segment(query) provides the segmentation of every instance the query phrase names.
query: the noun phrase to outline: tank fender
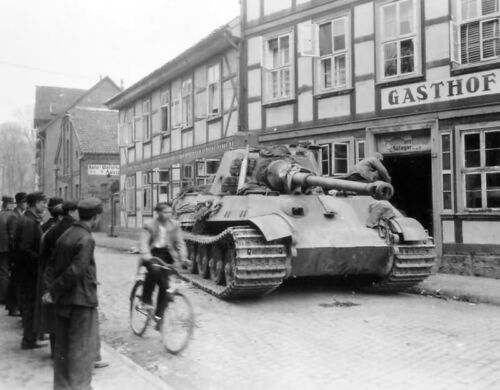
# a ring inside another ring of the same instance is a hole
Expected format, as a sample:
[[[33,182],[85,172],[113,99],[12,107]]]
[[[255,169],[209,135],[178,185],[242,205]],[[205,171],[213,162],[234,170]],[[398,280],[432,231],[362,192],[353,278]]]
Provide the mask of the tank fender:
[[[249,219],[262,233],[267,241],[271,241],[280,239],[292,236],[292,228],[286,219],[281,216],[277,214],[267,214],[269,215],[258,216],[250,218]]]
[[[406,217],[397,217],[389,219],[393,232],[397,233],[402,234],[404,241],[425,241],[429,239],[428,233],[418,221],[412,218]]]

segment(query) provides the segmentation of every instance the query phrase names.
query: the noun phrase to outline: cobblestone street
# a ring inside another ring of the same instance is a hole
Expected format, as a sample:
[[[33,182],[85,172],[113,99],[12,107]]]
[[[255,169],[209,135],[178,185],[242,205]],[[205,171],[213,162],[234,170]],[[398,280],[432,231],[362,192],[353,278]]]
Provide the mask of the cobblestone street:
[[[219,300],[185,283],[182,288],[195,307],[196,327],[193,339],[187,350],[180,356],[169,356],[164,350],[157,333],[150,329],[142,339],[133,335],[128,324],[128,295],[132,286],[137,256],[99,249],[97,255],[101,308],[101,334],[105,340],[175,388],[182,389],[384,389],[497,389],[500,385],[500,315],[498,307],[457,302],[407,294],[388,296],[353,293],[349,290],[326,286],[323,279],[319,285],[289,283],[264,299],[230,303]]]

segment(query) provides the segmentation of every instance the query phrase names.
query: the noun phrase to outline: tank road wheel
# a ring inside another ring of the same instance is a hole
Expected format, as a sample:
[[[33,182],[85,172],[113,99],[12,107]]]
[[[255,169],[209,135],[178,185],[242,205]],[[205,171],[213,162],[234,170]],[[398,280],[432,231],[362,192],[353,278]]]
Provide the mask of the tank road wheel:
[[[218,285],[222,285],[224,280],[224,274],[223,251],[221,245],[215,245],[210,249],[209,264],[210,277],[212,281]]]
[[[204,278],[208,278],[209,276],[208,255],[208,250],[206,245],[199,245],[197,249],[196,256],[196,260],[198,271],[198,273]]]
[[[233,247],[229,247],[226,251],[224,258],[224,273],[226,284],[226,286],[231,286],[235,278],[234,269],[235,254],[234,249]]]
[[[188,242],[187,245],[187,268],[190,273],[195,274],[198,272],[197,264],[196,259],[196,254],[197,244],[193,242]]]

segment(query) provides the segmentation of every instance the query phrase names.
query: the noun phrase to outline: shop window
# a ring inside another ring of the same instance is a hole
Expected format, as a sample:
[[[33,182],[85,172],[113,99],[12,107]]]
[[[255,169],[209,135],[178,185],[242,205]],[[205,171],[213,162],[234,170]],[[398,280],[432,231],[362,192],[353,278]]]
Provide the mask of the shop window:
[[[319,44],[319,58],[317,62],[318,73],[317,88],[317,92],[325,92],[331,90],[346,88],[350,85],[349,76],[350,72],[349,33],[348,17],[341,17],[327,22],[319,24],[319,34],[318,38]]]
[[[151,139],[151,134],[150,113],[150,102],[151,101],[147,100],[143,102],[142,123],[143,134],[144,140],[148,140]]]
[[[136,210],[136,195],[135,176],[128,176],[127,178],[126,176],[125,187],[125,202],[126,212],[129,214],[135,214]]]
[[[442,182],[442,206],[444,211],[451,211],[453,208],[453,191],[452,168],[452,147],[451,143],[452,141],[450,133],[443,133],[441,136],[441,160]]]
[[[181,127],[190,127],[192,124],[193,111],[192,113],[193,104],[192,79],[187,79],[182,81],[181,94]]]
[[[160,98],[161,123],[161,131],[166,133],[169,129],[170,113],[169,91],[165,91],[161,93]]]
[[[265,69],[268,70],[264,73],[265,81],[265,102],[271,102],[286,99],[293,97],[293,54],[292,33],[290,32],[285,34],[279,35],[266,40],[264,49],[265,55]]]
[[[208,117],[214,117],[221,115],[221,93],[220,64],[218,63],[208,68],[208,83],[207,88],[208,102]]]
[[[330,144],[326,144],[324,145],[320,145],[321,147],[320,160],[321,173],[324,175],[329,175],[331,174],[330,167]]]
[[[378,15],[379,26],[378,30],[379,34],[379,47],[381,71],[380,80],[387,81],[394,78],[403,77],[418,74],[420,71],[420,37],[419,14],[420,16],[419,3],[415,0],[401,0],[380,5]]]
[[[361,161],[365,158],[365,141],[356,141],[356,163],[360,162]]]
[[[463,133],[463,176],[465,195],[465,207],[468,209],[483,209],[500,208],[500,130],[484,130],[480,131]]]
[[[452,0],[451,45],[452,60],[456,63],[461,64],[469,64],[492,59],[498,59],[500,55],[500,17],[499,0]]]
[[[349,143],[332,143],[333,147],[332,172],[334,175],[339,174],[347,174],[349,169]]]
[[[168,202],[169,200],[169,184],[164,184],[166,183],[162,184],[159,184],[158,189],[158,201],[161,202]]]

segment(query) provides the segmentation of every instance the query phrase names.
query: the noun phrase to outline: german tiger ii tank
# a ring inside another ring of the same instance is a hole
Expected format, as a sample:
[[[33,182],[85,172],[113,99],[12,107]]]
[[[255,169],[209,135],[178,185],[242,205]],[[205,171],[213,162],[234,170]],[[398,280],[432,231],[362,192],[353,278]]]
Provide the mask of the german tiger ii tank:
[[[260,296],[273,292],[286,278],[327,275],[344,276],[364,283],[372,289],[390,292],[403,291],[420,282],[432,273],[436,258],[433,240],[419,222],[405,216],[388,202],[393,193],[393,186],[382,181],[367,183],[321,176],[317,162],[318,148],[313,146],[275,146],[261,149],[250,148],[226,151],[211,185],[204,189],[191,189],[184,192],[173,202],[174,214],[182,225],[188,251],[184,274],[197,286],[218,297],[225,299]]]

